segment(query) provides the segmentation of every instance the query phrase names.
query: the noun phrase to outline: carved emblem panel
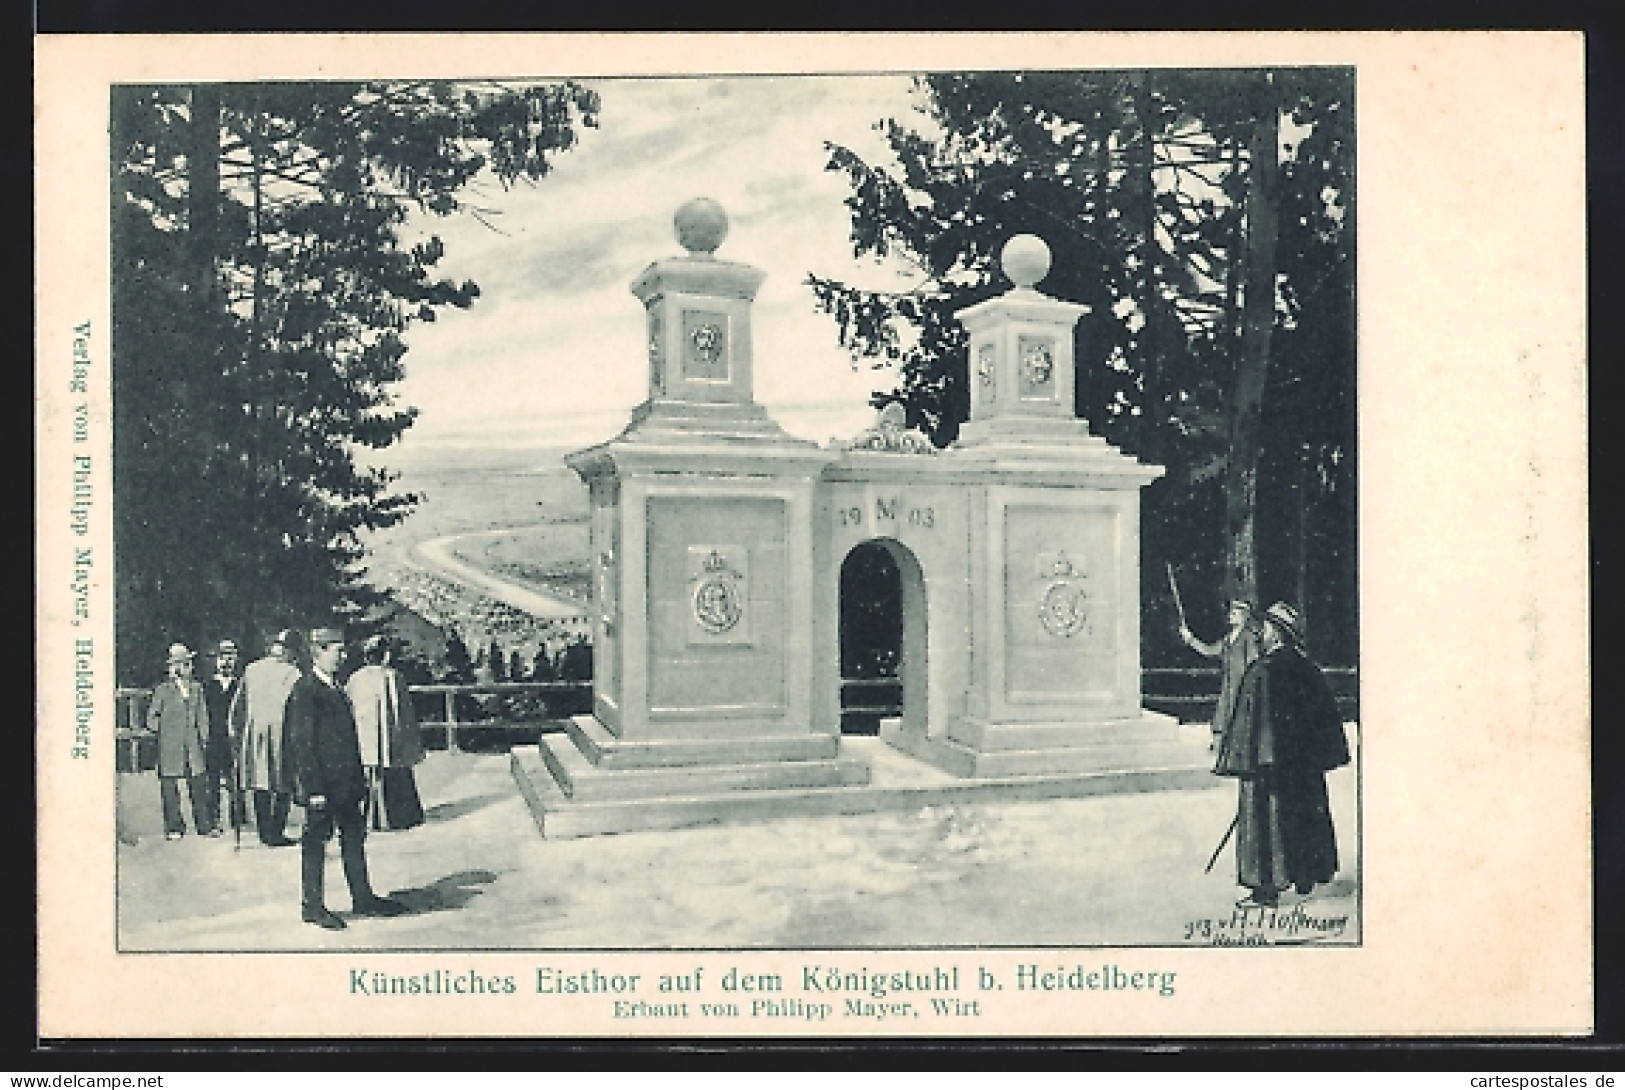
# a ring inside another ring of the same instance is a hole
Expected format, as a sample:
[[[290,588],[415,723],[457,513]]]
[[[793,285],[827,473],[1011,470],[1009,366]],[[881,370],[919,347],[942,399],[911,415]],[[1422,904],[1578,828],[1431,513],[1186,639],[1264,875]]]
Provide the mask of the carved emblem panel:
[[[650,368],[650,389],[653,394],[657,395],[665,393],[664,358],[662,326],[662,317],[652,308],[648,313],[648,349]]]
[[[981,388],[983,401],[990,404],[996,400],[997,394],[996,369],[996,347],[992,344],[984,344],[979,347],[977,357],[976,372]]]
[[[1020,337],[1018,341],[1020,397],[1024,399],[1049,400],[1054,398],[1056,391],[1055,356],[1054,342],[1047,338]]]
[[[690,591],[689,600],[691,618],[690,643],[748,642],[749,567],[747,550],[743,546],[717,545],[713,546],[689,546],[688,561]]]
[[[728,316],[722,313],[688,310],[683,312],[683,375],[685,379],[702,381],[725,382],[729,380]]]
[[[1064,640],[1088,631],[1088,595],[1085,586],[1086,572],[1064,552],[1039,554],[1036,565],[1040,588],[1037,605],[1040,624],[1051,637]]]

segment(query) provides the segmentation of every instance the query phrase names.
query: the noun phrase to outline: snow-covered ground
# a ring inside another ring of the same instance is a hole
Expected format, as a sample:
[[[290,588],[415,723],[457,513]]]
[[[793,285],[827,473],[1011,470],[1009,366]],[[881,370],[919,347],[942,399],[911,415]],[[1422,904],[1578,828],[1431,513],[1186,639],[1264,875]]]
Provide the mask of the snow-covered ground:
[[[163,840],[154,774],[120,774],[118,871],[121,950],[182,950],[718,948],[1208,944],[1235,915],[1234,854],[1227,848],[1210,875],[1202,870],[1234,813],[1234,786],[1216,781],[1212,789],[1035,802],[993,803],[552,841],[541,839],[511,777],[506,755],[433,753],[417,771],[429,821],[415,830],[370,835],[367,848],[375,885],[407,903],[412,913],[392,920],[356,919],[345,932],[328,933],[299,921],[299,850],[262,848],[249,830],[240,851],[230,837]],[[1324,923],[1270,932],[1274,941],[1359,941],[1356,772],[1349,766],[1328,777],[1343,866],[1337,878],[1304,900],[1284,898],[1281,913]],[[328,905],[344,915],[349,907],[334,845],[329,846]]]

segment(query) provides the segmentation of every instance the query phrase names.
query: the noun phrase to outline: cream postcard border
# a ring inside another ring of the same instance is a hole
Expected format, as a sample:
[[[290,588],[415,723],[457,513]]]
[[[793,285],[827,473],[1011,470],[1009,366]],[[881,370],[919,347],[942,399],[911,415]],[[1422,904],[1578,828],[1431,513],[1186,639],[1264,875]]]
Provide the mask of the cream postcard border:
[[[1356,65],[1358,122],[1360,510],[1364,944],[1358,949],[1159,949],[1152,961],[1179,974],[1176,998],[1069,1003],[1065,994],[999,996],[974,1023],[975,1034],[1096,1036],[1579,1034],[1593,1025],[1587,558],[1583,38],[1577,33],[1357,33],[1353,34],[495,35],[48,36],[36,39],[36,434],[39,1032],[48,1036],[626,1035],[601,1000],[520,994],[501,1004],[359,1003],[345,994],[347,954],[114,954],[111,494],[108,403],[107,106],[110,83],[360,76],[437,77],[1319,64]],[[649,973],[734,966],[795,976],[803,956],[745,953],[457,954],[457,966],[533,979],[537,963]],[[92,759],[74,759],[75,640],[91,637]],[[72,455],[91,453],[91,535],[71,533]],[[93,549],[89,621],[73,625],[74,548]],[[1012,970],[1021,950],[940,953],[933,962]],[[70,392],[76,326],[89,321],[90,395]],[[900,955],[869,951],[816,959],[856,970],[902,968]],[[422,973],[440,954],[369,955],[370,968]],[[93,441],[71,442],[72,411],[88,403]],[[833,1027],[778,1019],[766,1032],[828,1034]],[[690,1019],[663,1031],[692,1037],[706,1028]],[[882,1022],[866,1032],[906,1033]]]

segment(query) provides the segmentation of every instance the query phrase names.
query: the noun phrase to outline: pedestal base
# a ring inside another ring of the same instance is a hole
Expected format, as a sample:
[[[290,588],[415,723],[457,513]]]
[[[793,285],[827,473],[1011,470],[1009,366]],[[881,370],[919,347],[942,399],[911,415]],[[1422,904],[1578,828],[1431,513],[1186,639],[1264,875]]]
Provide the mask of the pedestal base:
[[[694,762],[695,750],[651,750],[656,746],[692,746],[690,742],[633,744],[635,748],[609,747],[593,762],[587,748],[603,745],[604,728],[591,719],[577,719],[565,733],[544,736],[541,746],[515,747],[510,756],[511,771],[542,835],[549,839],[682,828],[708,824],[764,821],[782,817],[869,813],[934,806],[1025,801],[1158,791],[1218,788],[1226,783],[1208,771],[1205,728],[1175,729],[1180,761],[1141,760],[1136,767],[1001,776],[952,773],[879,738],[808,736],[794,742],[814,741],[828,757],[723,764]]]
[[[819,734],[767,737],[628,740],[616,737],[592,716],[580,716],[568,722],[566,733],[544,735],[538,747],[514,751],[514,774],[545,836],[572,836],[662,828],[732,819],[741,808],[752,810],[751,797],[867,784],[870,770],[864,762],[839,755],[839,739]]]
[[[1134,772],[1212,768],[1207,733],[1181,729],[1175,717],[1145,710],[1134,716],[1095,722],[957,723],[941,738],[904,730],[899,720],[883,720],[881,737],[894,747],[950,773],[967,778],[1004,778],[1020,776],[1049,776],[1083,772]]]

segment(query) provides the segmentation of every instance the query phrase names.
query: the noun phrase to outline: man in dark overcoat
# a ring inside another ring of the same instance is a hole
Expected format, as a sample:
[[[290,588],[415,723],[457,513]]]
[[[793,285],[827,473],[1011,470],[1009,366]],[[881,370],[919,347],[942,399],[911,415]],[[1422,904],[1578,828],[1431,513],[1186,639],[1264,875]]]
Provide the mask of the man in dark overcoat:
[[[147,727],[157,734],[159,779],[166,839],[179,840],[186,831],[179,798],[179,783],[186,780],[196,829],[202,835],[219,836],[213,786],[208,775],[206,757],[210,721],[203,687],[193,675],[193,652],[179,642],[170,646],[166,664],[169,678],[155,688],[147,713]]]
[[[1307,895],[1315,884],[1330,881],[1339,865],[1324,773],[1350,762],[1350,753],[1336,701],[1321,671],[1305,654],[1300,615],[1287,603],[1276,603],[1264,615],[1263,654],[1246,670],[1228,728],[1219,746],[1214,772],[1240,780],[1236,831],[1238,883],[1251,891],[1241,907],[1277,905],[1280,892],[1291,887]]]
[[[311,669],[297,681],[289,698],[285,731],[288,762],[292,770],[294,800],[307,810],[301,842],[302,920],[330,930],[343,930],[345,921],[327,909],[324,896],[325,844],[338,830],[342,864],[355,916],[397,916],[407,911],[401,903],[375,893],[370,883],[364,845],[366,830],[362,804],[367,795],[367,781],[361,758],[357,729],[350,702],[335,680],[343,649],[343,634],[334,628],[314,629],[310,638]]]
[[[233,753],[230,724],[230,707],[239,685],[237,644],[229,638],[218,641],[214,654],[214,671],[202,681],[209,715],[209,734],[206,752],[206,765],[211,784],[212,797],[218,801],[222,787],[228,788],[232,827],[240,829],[245,821],[241,790],[235,779],[236,760]]]

